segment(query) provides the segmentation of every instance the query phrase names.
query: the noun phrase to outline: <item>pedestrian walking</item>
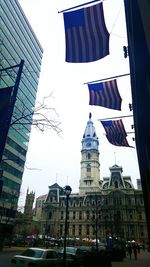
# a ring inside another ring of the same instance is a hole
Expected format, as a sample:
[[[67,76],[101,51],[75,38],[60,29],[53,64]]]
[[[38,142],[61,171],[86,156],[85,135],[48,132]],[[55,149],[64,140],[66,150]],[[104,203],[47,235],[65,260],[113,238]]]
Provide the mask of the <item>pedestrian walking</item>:
[[[133,251],[135,260],[137,260],[137,248],[136,244],[134,245],[133,246]]]
[[[132,247],[129,243],[128,249],[128,253],[131,260],[132,252]]]

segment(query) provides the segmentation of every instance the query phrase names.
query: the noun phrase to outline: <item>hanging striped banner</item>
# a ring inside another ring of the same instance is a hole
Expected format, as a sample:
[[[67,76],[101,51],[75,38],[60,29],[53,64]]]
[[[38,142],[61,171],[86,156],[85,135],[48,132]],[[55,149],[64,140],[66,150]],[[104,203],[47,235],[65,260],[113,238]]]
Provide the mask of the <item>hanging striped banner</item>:
[[[128,143],[127,139],[126,138],[127,134],[124,127],[122,120],[120,119],[121,120],[107,121],[101,121],[102,124],[106,132],[106,136],[109,142],[114,145],[119,146],[131,147]]]
[[[75,63],[90,62],[98,60],[108,55],[109,53],[109,34],[106,27],[104,18],[103,7],[102,3],[84,8],[69,12],[63,12],[64,20],[65,31],[66,49],[66,61]]]
[[[89,94],[89,105],[93,105],[105,107],[110,109],[121,110],[121,106],[122,98],[121,98],[119,93],[117,84],[117,80],[115,79],[116,80],[112,80],[100,83],[96,83],[88,84]]]

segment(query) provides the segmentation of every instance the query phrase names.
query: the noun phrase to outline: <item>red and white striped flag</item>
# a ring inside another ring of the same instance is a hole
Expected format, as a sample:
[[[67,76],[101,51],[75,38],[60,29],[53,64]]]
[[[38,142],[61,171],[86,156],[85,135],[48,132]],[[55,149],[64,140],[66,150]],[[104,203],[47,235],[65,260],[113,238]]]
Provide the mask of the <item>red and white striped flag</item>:
[[[106,132],[106,136],[109,142],[114,145],[119,146],[131,147],[128,143],[128,142],[126,138],[127,134],[124,127],[123,123],[121,119],[117,120],[101,121],[102,124]]]
[[[93,105],[105,107],[110,109],[121,110],[121,105],[122,99],[120,95],[118,90],[117,83],[116,79],[114,80],[112,80],[100,83],[96,83],[88,84],[89,94],[89,105]]]
[[[104,18],[103,7],[102,3],[99,4],[69,12],[64,12],[65,39],[66,41],[66,61],[75,63],[90,62],[98,60],[108,55],[109,53],[109,34],[106,27]]]

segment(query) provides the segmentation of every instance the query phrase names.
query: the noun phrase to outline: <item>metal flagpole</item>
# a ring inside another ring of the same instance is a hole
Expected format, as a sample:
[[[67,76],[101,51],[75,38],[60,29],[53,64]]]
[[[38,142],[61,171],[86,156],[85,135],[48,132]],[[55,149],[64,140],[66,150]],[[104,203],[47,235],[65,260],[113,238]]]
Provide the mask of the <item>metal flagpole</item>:
[[[126,115],[124,116],[114,117],[101,119],[98,119],[98,121],[108,120],[115,119],[124,118],[129,117],[133,117],[133,115]]]
[[[61,13],[72,10],[73,9],[87,5],[92,3],[99,2],[103,2],[103,0],[95,0],[93,1],[92,1],[78,5],[64,10],[60,11],[57,12],[60,13]]]
[[[128,74],[124,74],[111,77],[101,79],[93,81],[83,83],[86,84],[90,84],[91,83],[104,81],[108,80],[122,77],[130,75],[130,73],[126,73]]]

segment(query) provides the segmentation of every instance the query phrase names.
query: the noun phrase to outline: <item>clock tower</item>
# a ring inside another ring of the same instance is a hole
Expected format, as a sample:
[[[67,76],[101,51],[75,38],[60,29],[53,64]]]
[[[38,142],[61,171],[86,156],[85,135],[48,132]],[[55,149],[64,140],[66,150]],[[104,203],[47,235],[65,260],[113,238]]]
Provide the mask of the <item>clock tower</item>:
[[[89,119],[87,123],[86,127],[82,140],[81,160],[81,175],[80,179],[79,190],[80,194],[83,194],[87,192],[95,192],[100,190],[100,172],[99,167],[100,169],[99,157],[99,153],[98,149],[99,143],[98,138],[96,134],[95,128],[91,119],[92,116],[90,112],[89,117]]]

